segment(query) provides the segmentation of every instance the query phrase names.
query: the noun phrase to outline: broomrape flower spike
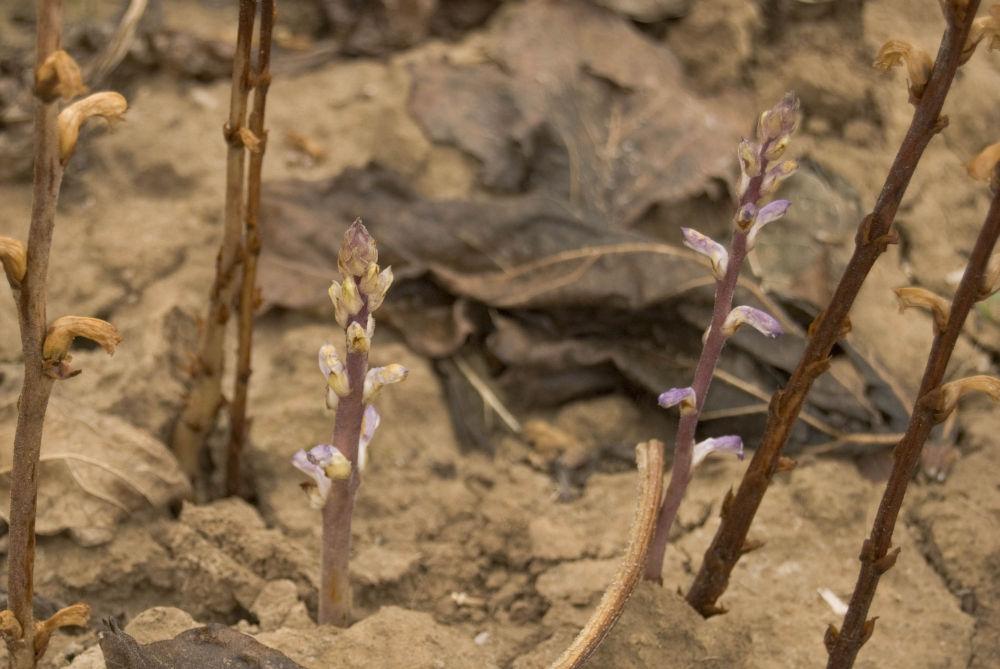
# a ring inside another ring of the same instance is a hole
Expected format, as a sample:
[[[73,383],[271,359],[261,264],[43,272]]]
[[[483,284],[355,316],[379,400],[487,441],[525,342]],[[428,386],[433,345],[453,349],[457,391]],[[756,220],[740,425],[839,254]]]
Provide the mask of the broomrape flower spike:
[[[317,446],[309,451],[300,451],[293,456],[291,464],[313,479],[303,485],[313,507],[322,509],[323,526],[319,623],[343,626],[350,624],[351,594],[348,559],[350,554],[351,526],[355,498],[368,457],[368,448],[381,421],[381,416],[372,404],[384,386],[403,381],[409,372],[402,365],[392,364],[368,369],[368,358],[375,329],[372,313],[381,306],[393,279],[391,268],[380,269],[376,243],[359,219],[346,230],[338,256],[339,280],[332,283],[328,292],[334,308],[334,314],[345,339],[346,357],[341,359],[334,344],[324,344],[318,354],[319,369],[326,379],[326,406],[335,411],[333,443]]]
[[[747,306],[732,307],[739,274],[745,259],[763,228],[786,214],[790,206],[789,200],[770,200],[780,185],[797,170],[797,161],[784,157],[793,135],[801,122],[800,105],[796,96],[789,92],[773,107],[759,115],[753,139],[743,139],[737,149],[740,173],[736,190],[738,198],[733,216],[732,238],[728,248],[690,228],[681,229],[685,245],[710,259],[716,284],[712,318],[702,340],[702,351],[690,386],[669,389],[659,396],[658,403],[665,409],[679,404],[680,413],[672,472],[659,509],[655,532],[644,564],[644,578],[660,582],[664,554],[669,533],[695,466],[713,451],[733,452],[742,458],[742,440],[737,436],[714,438],[695,443],[698,417],[727,338],[743,325],[748,324],[769,337],[775,337],[783,332],[777,320],[760,310]]]

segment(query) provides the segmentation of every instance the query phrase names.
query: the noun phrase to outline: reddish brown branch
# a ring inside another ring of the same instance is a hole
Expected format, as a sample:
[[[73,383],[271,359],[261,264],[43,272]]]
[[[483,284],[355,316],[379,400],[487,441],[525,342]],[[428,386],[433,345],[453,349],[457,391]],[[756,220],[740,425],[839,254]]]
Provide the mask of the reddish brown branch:
[[[859,576],[840,633],[831,627],[827,633],[826,642],[830,652],[828,669],[847,669],[852,666],[859,651],[873,630],[875,620],[867,621],[867,615],[881,575],[892,567],[899,549],[890,552],[893,531],[909,483],[915,472],[923,445],[937,421],[936,392],[941,385],[951,356],[970,310],[983,296],[981,292],[988,262],[1000,233],[1000,188],[994,194],[990,209],[972,252],[962,279],[953,298],[946,326],[935,336],[908,428],[893,452],[893,467],[868,538],[864,543],[859,557],[861,564]]]
[[[241,286],[239,298],[237,365],[233,399],[230,405],[230,430],[226,470],[226,491],[228,495],[238,495],[240,487],[240,458],[248,433],[247,410],[248,387],[251,374],[251,360],[254,313],[258,304],[256,281],[257,264],[261,247],[258,222],[261,199],[262,166],[267,142],[267,132],[265,128],[265,105],[270,82],[270,58],[273,28],[276,10],[274,0],[262,0],[257,65],[253,80],[254,97],[247,125],[257,143],[249,159]]]
[[[35,667],[34,637],[35,627],[32,608],[38,464],[44,419],[54,379],[45,373],[43,349],[47,326],[46,306],[47,296],[46,284],[56,209],[63,173],[59,155],[58,108],[55,100],[36,96],[34,125],[35,139],[32,207],[26,258],[26,269],[18,297],[18,313],[25,370],[18,408],[18,415],[13,450],[8,561],[8,605],[23,632],[19,639],[6,638],[13,669],[30,669]],[[62,8],[60,0],[38,0],[37,7],[36,71],[60,48]]]
[[[202,449],[215,424],[218,413],[224,402],[221,385],[224,368],[224,341],[231,308],[236,296],[235,268],[241,259],[240,252],[243,222],[244,173],[247,137],[244,126],[250,88],[250,60],[254,21],[257,5],[256,0],[240,0],[238,34],[234,58],[229,119],[224,128],[224,136],[228,145],[225,208],[222,240],[216,263],[216,275],[210,292],[208,313],[203,326],[188,392],[173,435],[172,446],[181,466],[194,484],[199,479]]]
[[[959,66],[971,24],[979,5],[979,0],[970,0],[964,14],[950,23],[944,34],[931,76],[916,106],[911,124],[892,165],[874,209],[861,223],[857,232],[855,250],[826,309],[818,315],[811,327],[805,352],[787,384],[773,396],[763,439],[752,459],[735,495],[726,500],[721,524],[705,556],[701,567],[687,596],[688,602],[706,617],[722,611],[715,604],[727,587],[731,572],[743,552],[750,526],[781,457],[782,450],[814,380],[828,368],[830,351],[849,326],[848,314],[863,283],[877,259],[896,238],[892,226],[902,198],[926,146],[944,125],[940,112]]]

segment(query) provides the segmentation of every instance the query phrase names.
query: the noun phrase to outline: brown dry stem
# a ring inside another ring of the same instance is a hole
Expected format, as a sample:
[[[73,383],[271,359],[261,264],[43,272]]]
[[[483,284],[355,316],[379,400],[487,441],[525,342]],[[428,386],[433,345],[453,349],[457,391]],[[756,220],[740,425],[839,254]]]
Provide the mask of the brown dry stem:
[[[894,160],[873,210],[860,224],[855,241],[855,249],[830,302],[811,325],[805,352],[787,384],[772,397],[764,435],[725,514],[687,596],[688,602],[705,617],[721,612],[716,603],[727,587],[732,570],[741,556],[750,526],[778,466],[782,451],[813,382],[828,366],[830,352],[840,336],[854,300],[876,260],[895,239],[893,224],[900,203],[925,148],[942,127],[941,110],[959,65],[972,20],[979,6],[979,0],[971,0],[960,20],[950,22],[945,32],[929,79],[915,108],[912,121]]]
[[[235,271],[241,257],[242,220],[246,148],[240,138],[240,129],[244,127],[250,88],[250,58],[255,14],[257,5],[256,0],[240,0],[239,19],[236,48],[234,57],[229,119],[224,128],[224,136],[228,144],[225,207],[222,241],[216,262],[216,274],[210,291],[208,314],[203,324],[189,386],[182,411],[173,433],[172,447],[183,469],[194,484],[199,480],[201,471],[201,454],[223,404],[222,377],[224,370],[224,343],[226,327],[236,294]]]
[[[43,347],[46,331],[46,284],[56,207],[63,175],[63,165],[59,159],[58,110],[54,100],[36,96],[33,128],[35,136],[32,205],[24,273],[18,297],[18,315],[25,369],[19,401],[12,462],[8,566],[8,605],[21,629],[19,637],[6,639],[12,669],[34,669],[36,662],[34,647],[34,622],[32,606],[38,466],[44,418],[54,380],[44,372]],[[61,0],[39,0],[37,4],[36,37],[36,73],[61,46]]]
[[[620,617],[628,600],[642,576],[646,555],[655,529],[663,487],[664,445],[657,439],[636,446],[636,457],[638,472],[636,499],[627,547],[618,571],[587,623],[566,651],[551,665],[549,669],[575,669],[582,666],[595,651]]]
[[[273,28],[276,10],[274,0],[262,0],[258,47],[258,59],[254,79],[254,96],[248,122],[249,132],[256,138],[256,144],[249,157],[246,213],[241,284],[239,302],[237,365],[233,399],[230,405],[230,429],[226,469],[226,491],[228,495],[238,495],[240,487],[240,459],[249,429],[247,414],[248,389],[251,372],[252,339],[254,316],[259,301],[256,283],[256,271],[261,248],[259,225],[262,168],[267,139],[265,124],[266,99],[270,83],[270,57]]]
[[[951,356],[970,310],[980,298],[980,289],[991,254],[1000,234],[1000,191],[995,191],[989,211],[975,243],[963,276],[953,298],[946,326],[935,336],[907,430],[893,452],[893,466],[869,536],[865,541],[860,554],[861,568],[841,630],[830,629],[826,635],[829,654],[828,669],[848,669],[853,666],[856,656],[874,629],[874,620],[867,617],[880,577],[895,563],[896,555],[890,551],[893,532],[908,485],[918,465],[922,448],[933,427],[942,419],[939,398],[942,383]],[[972,382],[965,390],[975,389],[996,391],[995,383],[987,384]],[[953,392],[952,408],[964,389],[959,385]]]

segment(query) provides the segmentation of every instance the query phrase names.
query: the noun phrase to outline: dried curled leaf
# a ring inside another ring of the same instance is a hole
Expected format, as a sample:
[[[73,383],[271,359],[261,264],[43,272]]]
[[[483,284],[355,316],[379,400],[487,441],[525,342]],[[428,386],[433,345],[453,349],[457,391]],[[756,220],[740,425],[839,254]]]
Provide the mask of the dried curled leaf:
[[[67,100],[85,93],[87,89],[83,83],[81,71],[74,59],[65,50],[57,50],[50,54],[35,72],[35,93],[43,102],[51,102],[59,98]]]
[[[988,38],[988,50],[1000,50],[1000,5],[995,4],[990,8],[988,16],[979,17],[973,21],[961,57],[961,62],[965,63],[969,60],[982,40]]]
[[[966,167],[969,175],[978,180],[986,182],[992,182],[995,175],[997,165],[1000,160],[1000,142],[987,147],[968,163]]]
[[[88,119],[98,116],[110,122],[120,120],[127,109],[127,101],[122,95],[113,92],[96,93],[74,103],[63,110],[58,116],[60,151],[60,159],[63,164],[67,163],[75,150],[80,128]]]
[[[214,624],[187,630],[168,640],[142,644],[121,629],[113,618],[106,621],[110,629],[100,635],[100,646],[107,666],[124,669],[147,669],[163,667],[254,667],[262,669],[303,669],[303,667],[275,649],[267,647],[251,637],[219,624]]]
[[[933,65],[933,61],[927,52],[902,40],[889,40],[880,49],[873,64],[875,68],[885,71],[899,65],[905,64],[909,81],[909,89],[912,103],[918,101],[922,95],[930,76]]]
[[[898,288],[894,290],[898,301],[900,312],[908,308],[921,308],[932,312],[935,326],[935,333],[943,330],[947,324],[950,314],[950,304],[947,300],[924,288],[909,286]]]
[[[20,286],[26,272],[26,249],[23,243],[18,240],[12,238],[0,236],[0,262],[2,262],[3,268],[8,280],[12,286],[16,288]]]
[[[978,297],[981,300],[990,296],[1000,290],[1000,253],[994,253],[991,257],[988,263],[982,279],[982,283]]]
[[[252,153],[259,153],[261,149],[261,139],[257,137],[257,135],[247,127],[240,127],[238,133],[241,143]]]
[[[6,639],[21,639],[23,631],[22,627],[12,611],[8,609],[0,612],[0,634]]]
[[[43,346],[43,357],[46,363],[54,367],[58,367],[64,362],[68,362],[68,355],[69,349],[76,337],[84,337],[93,341],[101,346],[109,355],[113,355],[122,338],[117,329],[108,322],[95,318],[75,316],[65,316],[56,320],[49,326]]]
[[[981,392],[987,395],[995,402],[1000,402],[1000,379],[986,375],[977,375],[957,380],[943,385],[930,396],[935,410],[935,419],[940,422],[947,418],[956,407],[961,397],[972,392]]]
[[[35,623],[35,635],[34,639],[35,657],[39,658],[43,656],[53,632],[62,627],[76,626],[77,627],[86,627],[90,619],[91,609],[87,604],[77,603],[59,610],[47,620]]]
[[[161,507],[189,494],[189,486],[173,455],[162,442],[143,430],[113,415],[101,414],[64,399],[53,397],[46,415],[38,471],[39,482],[36,527],[38,535],[48,536],[68,531],[77,542],[84,545],[96,545],[110,540],[118,521],[130,513],[151,507]],[[13,436],[16,427],[17,411],[16,400],[0,407],[0,518],[9,519],[9,497]]]

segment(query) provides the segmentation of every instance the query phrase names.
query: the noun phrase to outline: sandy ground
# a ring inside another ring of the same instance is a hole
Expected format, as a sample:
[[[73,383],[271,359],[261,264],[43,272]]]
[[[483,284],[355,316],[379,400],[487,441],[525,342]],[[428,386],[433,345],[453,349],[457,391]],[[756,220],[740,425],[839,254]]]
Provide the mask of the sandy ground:
[[[86,349],[74,357],[85,374],[56,387],[42,480],[36,589],[55,603],[87,601],[96,621],[116,615],[141,642],[165,639],[200,622],[230,623],[307,667],[545,667],[572,639],[610,580],[624,545],[635,482],[630,465],[611,452],[672,429],[649,393],[612,393],[521,414],[564,430],[578,448],[596,453],[584,484],[568,497],[530,440],[498,429],[491,453],[457,437],[439,367],[409,346],[407,334],[386,326],[376,334],[375,363],[402,362],[412,375],[381,399],[383,418],[359,500],[354,532],[357,623],[344,632],[313,625],[320,523],[299,490],[299,475],[288,463],[291,452],[324,439],[330,428],[315,367],[315,350],[335,327],[326,310],[271,308],[259,320],[251,392],[252,437],[247,459],[253,504],[234,499],[164,508],[184,490],[165,448],[214,265],[221,222],[224,150],[220,130],[228,98],[228,82],[199,82],[164,71],[128,80],[129,120],[112,131],[91,132],[67,176],[53,250],[50,314],[96,315],[115,322],[126,340],[113,359]],[[733,117],[747,119],[791,88],[801,95],[806,119],[795,151],[809,168],[790,188],[803,207],[760,247],[752,266],[762,285],[788,302],[823,300],[850,250],[857,214],[873,201],[910,114],[902,75],[877,74],[866,65],[882,40],[903,35],[934,53],[942,22],[934,0],[868,0],[859,11],[830,12],[827,3],[721,1],[696,4],[642,32],[609,12],[602,18],[676,59],[691,95]],[[766,544],[740,561],[723,603],[731,612],[704,622],[674,592],[687,586],[716,527],[720,498],[742,473],[743,463],[713,460],[698,471],[668,550],[663,589],[643,585],[591,667],[805,667],[823,663],[822,631],[840,618],[817,592],[824,588],[847,600],[856,575],[858,551],[877,504],[888,459],[884,447],[864,452],[799,453],[799,468],[777,477],[751,534]],[[895,539],[902,556],[881,584],[873,609],[879,624],[857,667],[1000,667],[1000,511],[998,414],[973,401],[962,409],[952,435],[941,435],[943,481],[919,480],[911,489]],[[393,171],[424,199],[473,201],[485,197],[481,159],[422,128],[409,107],[414,68],[429,62],[482,64],[489,34],[536,1],[507,3],[488,22],[451,41],[429,38],[385,56],[348,58],[276,76],[271,90],[266,181],[323,180],[374,162]],[[916,389],[932,332],[924,314],[897,312],[890,288],[912,282],[949,295],[989,200],[985,187],[966,178],[963,163],[997,136],[1000,65],[995,54],[979,53],[960,75],[946,109],[951,127],[929,147],[899,216],[902,243],[882,257],[854,308],[851,344],[879,363],[904,400]],[[10,300],[0,302],[0,433],[11,433],[20,372],[16,320]],[[993,370],[999,335],[988,303],[978,310],[949,373]],[[166,8],[166,25],[226,41],[232,20],[226,7],[182,2]],[[103,667],[94,629],[56,637],[44,666]],[[30,206],[30,184],[13,179],[0,183],[0,233],[24,238]],[[290,131],[309,138],[326,156],[313,161],[289,140]],[[114,464],[97,472],[83,461],[93,452]],[[676,198],[698,212],[701,193]],[[3,437],[0,454],[10,462],[9,438]]]

